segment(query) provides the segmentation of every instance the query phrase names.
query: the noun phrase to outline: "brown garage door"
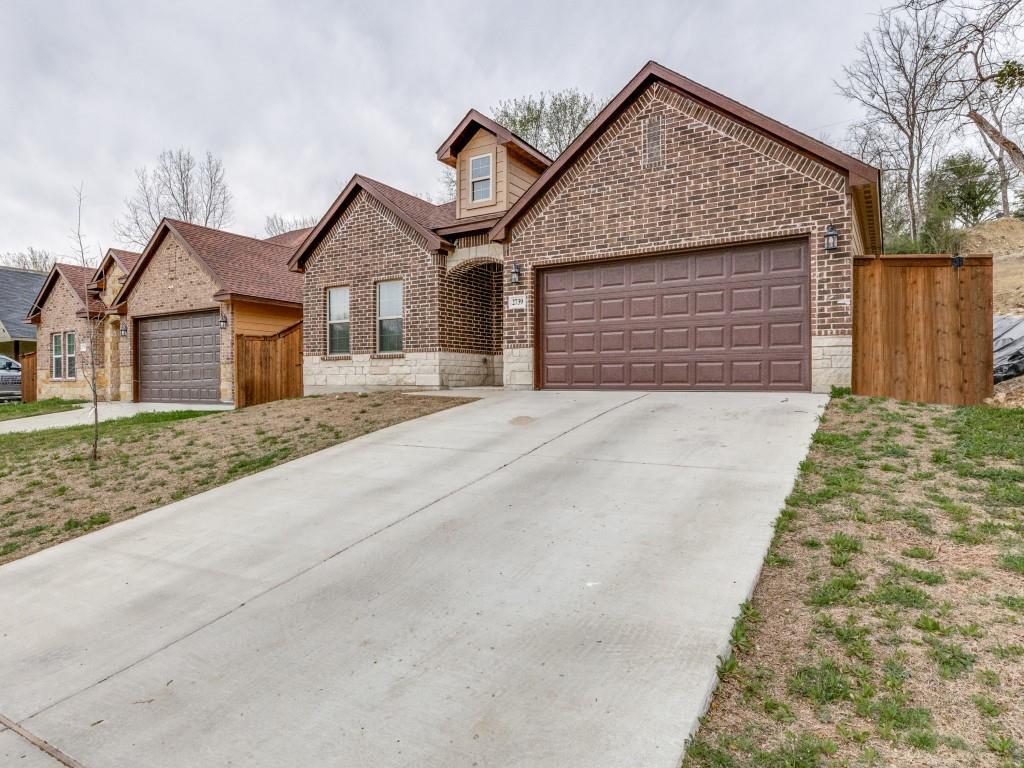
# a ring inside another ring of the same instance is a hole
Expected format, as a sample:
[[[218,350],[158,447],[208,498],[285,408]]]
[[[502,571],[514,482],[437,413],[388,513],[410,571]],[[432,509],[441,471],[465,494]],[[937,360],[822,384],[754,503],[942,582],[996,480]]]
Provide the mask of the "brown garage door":
[[[540,272],[541,385],[546,388],[729,389],[807,390],[810,385],[809,271],[806,240],[748,245],[725,249],[554,268]]]
[[[144,318],[138,321],[140,399],[144,401],[175,402],[218,402],[220,397],[219,311]]]

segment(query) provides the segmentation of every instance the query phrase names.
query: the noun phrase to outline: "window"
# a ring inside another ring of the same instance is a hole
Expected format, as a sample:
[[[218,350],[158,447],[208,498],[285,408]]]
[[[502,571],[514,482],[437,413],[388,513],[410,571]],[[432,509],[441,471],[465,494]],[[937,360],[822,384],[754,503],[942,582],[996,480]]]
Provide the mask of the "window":
[[[51,379],[76,379],[76,335],[74,331],[51,334],[52,367],[51,372]]]
[[[403,283],[398,281],[379,282],[377,288],[378,338],[378,351],[382,353],[402,352],[403,348]]]
[[[73,379],[76,377],[76,336],[75,332],[67,332],[65,335],[65,366],[66,378]]]
[[[492,158],[490,154],[471,157],[470,160],[471,202],[491,200],[491,162]]]
[[[51,334],[51,346],[53,359],[52,362],[52,379],[63,379],[62,334]]]
[[[327,351],[329,355],[350,354],[350,330],[349,287],[336,287],[328,289]]]

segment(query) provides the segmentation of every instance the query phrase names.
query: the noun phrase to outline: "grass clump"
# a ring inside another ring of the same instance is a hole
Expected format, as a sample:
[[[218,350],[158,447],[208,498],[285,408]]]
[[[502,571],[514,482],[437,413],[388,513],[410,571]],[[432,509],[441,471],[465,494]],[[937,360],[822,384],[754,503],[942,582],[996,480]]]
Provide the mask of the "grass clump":
[[[790,693],[810,700],[818,704],[826,704],[850,698],[851,686],[848,676],[832,661],[824,658],[818,665],[799,667],[789,679],[788,688]]]
[[[851,571],[847,571],[826,581],[815,588],[812,592],[809,599],[810,604],[817,607],[827,607],[848,603],[854,594],[860,588],[861,579],[859,575]]]

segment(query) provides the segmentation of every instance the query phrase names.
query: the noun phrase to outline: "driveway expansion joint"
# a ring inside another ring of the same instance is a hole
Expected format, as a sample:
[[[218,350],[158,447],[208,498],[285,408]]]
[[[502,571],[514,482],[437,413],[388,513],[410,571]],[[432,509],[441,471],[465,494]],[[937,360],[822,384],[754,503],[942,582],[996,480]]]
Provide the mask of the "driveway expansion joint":
[[[45,740],[29,731],[0,713],[0,723],[4,730],[10,730],[17,735],[67,768],[86,768],[83,764],[65,753]]]

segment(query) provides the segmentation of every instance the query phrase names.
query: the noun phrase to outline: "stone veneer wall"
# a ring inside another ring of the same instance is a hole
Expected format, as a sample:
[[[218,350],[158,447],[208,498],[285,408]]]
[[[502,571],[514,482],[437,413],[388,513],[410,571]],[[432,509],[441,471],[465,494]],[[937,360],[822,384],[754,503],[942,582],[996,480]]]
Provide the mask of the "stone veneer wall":
[[[811,336],[848,340],[851,334],[852,248],[852,205],[844,175],[686,97],[673,89],[657,82],[649,87],[513,226],[505,250],[505,292],[526,294],[527,310],[504,309],[504,382],[511,387],[533,386],[533,303],[536,292],[536,268],[549,265],[718,246],[761,239],[801,236],[809,237],[811,261]],[[831,222],[839,232],[839,250],[827,254],[822,247],[823,230]],[[507,282],[513,262],[522,270],[522,282],[516,287]],[[837,380],[843,367],[829,365],[827,379]],[[812,378],[825,376],[825,365],[812,364]],[[841,363],[841,355],[822,352],[830,362]],[[819,343],[822,350],[843,345]]]
[[[812,392],[829,393],[832,387],[850,387],[852,382],[852,336],[814,336],[812,340],[812,359],[811,363],[812,383]]]
[[[304,356],[304,392],[308,395],[351,389],[391,387],[433,389],[452,387],[487,386],[501,384],[501,356],[445,352],[410,353],[390,358],[359,354],[348,356],[342,359],[311,356]]]

